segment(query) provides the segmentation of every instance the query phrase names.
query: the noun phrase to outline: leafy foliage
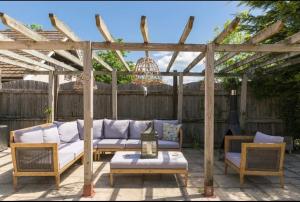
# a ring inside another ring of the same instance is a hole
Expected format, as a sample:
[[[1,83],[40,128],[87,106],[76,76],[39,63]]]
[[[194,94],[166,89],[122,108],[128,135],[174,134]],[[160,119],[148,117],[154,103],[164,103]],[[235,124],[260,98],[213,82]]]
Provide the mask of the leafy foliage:
[[[100,51],[97,53],[98,57],[99,57],[113,68],[117,70],[118,71],[126,71],[126,69],[122,62],[119,59],[114,51]],[[95,80],[99,82],[110,83],[112,79],[110,74],[105,74],[107,75],[97,75],[95,76]],[[121,84],[129,83],[132,81],[133,77],[134,76],[126,75],[118,75],[118,83]],[[100,64],[94,61],[93,64],[93,68],[97,71],[106,71],[106,68],[104,67]],[[132,69],[134,68],[134,63],[131,61],[127,61],[128,64],[131,70]],[[128,52],[122,51],[121,52],[124,58],[127,56]],[[121,42],[122,42],[121,38],[116,41]]]
[[[35,31],[39,31],[43,30],[43,29],[42,25],[38,24],[29,24],[31,25],[27,25],[25,26]]]

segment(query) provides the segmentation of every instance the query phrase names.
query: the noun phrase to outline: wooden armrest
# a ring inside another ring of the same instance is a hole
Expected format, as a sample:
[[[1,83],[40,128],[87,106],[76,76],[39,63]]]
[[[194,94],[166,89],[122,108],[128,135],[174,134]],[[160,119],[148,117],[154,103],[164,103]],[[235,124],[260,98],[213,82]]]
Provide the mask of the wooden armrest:
[[[13,148],[52,148],[50,147],[54,148],[58,148],[58,144],[56,143],[12,143],[11,146]]]
[[[231,135],[233,136],[225,136],[225,148],[224,146],[225,153],[229,152],[231,148],[230,147],[231,144],[229,144],[233,141],[239,140],[242,141],[248,141],[246,142],[252,141],[254,140],[254,136],[237,136]]]

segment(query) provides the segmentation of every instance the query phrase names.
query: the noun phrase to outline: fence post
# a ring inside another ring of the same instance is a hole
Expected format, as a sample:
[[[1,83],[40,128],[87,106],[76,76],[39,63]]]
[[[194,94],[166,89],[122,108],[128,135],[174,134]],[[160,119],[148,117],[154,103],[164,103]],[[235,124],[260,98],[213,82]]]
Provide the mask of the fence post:
[[[177,94],[178,88],[178,81],[177,76],[178,75],[174,75],[173,78],[173,118],[176,119],[177,119],[177,115],[178,99],[178,92]],[[177,72],[175,69],[174,72],[176,74]]]
[[[178,123],[182,123],[183,109],[183,73],[181,72],[179,76],[179,80],[178,93],[178,111],[177,109],[178,114],[177,115]]]
[[[54,114],[55,110],[54,101],[54,92],[55,88],[54,73],[53,71],[49,71],[49,76],[48,93],[48,109],[51,110],[48,118],[48,122],[52,123],[54,120]]]
[[[114,69],[113,68],[112,75],[112,118],[116,120],[117,120],[117,110],[118,112],[117,107],[118,109],[117,104],[117,71]]]
[[[240,125],[242,130],[245,130],[246,122],[246,118],[247,102],[247,84],[248,78],[246,72],[243,76],[242,81],[241,91],[240,104]]]

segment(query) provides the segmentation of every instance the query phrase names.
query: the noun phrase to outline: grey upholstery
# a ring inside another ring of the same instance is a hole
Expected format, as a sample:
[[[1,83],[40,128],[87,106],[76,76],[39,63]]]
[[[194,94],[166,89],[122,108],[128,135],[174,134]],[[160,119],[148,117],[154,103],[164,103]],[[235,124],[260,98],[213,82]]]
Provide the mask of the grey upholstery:
[[[179,149],[180,147],[178,142],[168,141],[163,140],[159,140],[158,143],[158,148],[161,149]]]
[[[60,151],[58,152],[59,164],[59,168],[61,169],[69,163],[75,159],[74,153],[65,153]]]
[[[61,142],[64,143],[77,142],[75,141],[79,140],[79,134],[77,125],[77,121],[73,121],[71,122],[56,122],[56,124],[58,128],[59,133]]]
[[[154,120],[154,127],[155,131],[157,131],[159,138],[160,139],[162,139],[163,135],[163,123],[176,124],[178,124],[178,120]]]
[[[99,139],[103,138],[103,119],[99,119],[101,120],[94,120],[93,123],[93,139]],[[84,120],[77,120],[79,135],[81,140],[85,139],[84,138]]]
[[[104,138],[107,139],[126,139],[128,138],[129,120],[114,120],[104,119]]]
[[[142,133],[149,127],[152,122],[153,121],[140,121],[130,120],[129,137],[129,139],[140,139],[141,137],[141,133]]]
[[[19,130],[15,131],[14,142],[17,143],[42,143],[44,142],[43,137],[43,131],[41,127],[39,126],[35,126],[37,127],[31,127],[33,128],[23,130]]]
[[[82,141],[78,141],[71,143],[67,143],[59,145],[59,152],[62,153],[73,153],[75,158],[76,157],[79,156],[82,152],[83,154],[84,148],[84,142]]]
[[[44,143],[57,143],[59,146],[60,142],[60,138],[57,126],[54,123],[53,125],[49,125],[48,127],[43,128],[43,139]]]
[[[97,148],[102,149],[123,149],[125,148],[126,140],[120,139],[103,139],[99,141],[97,145]]]
[[[227,154],[226,152],[226,156],[227,160],[228,160],[232,163],[239,168],[240,168],[241,157],[241,153],[228,152]]]
[[[128,149],[137,149],[141,148],[141,140],[132,139],[128,139],[126,142],[125,148],[126,147]]]
[[[283,143],[284,141],[284,137],[278,136],[272,136],[265,134],[261,132],[257,132],[254,138],[254,143]]]
[[[113,169],[183,169],[187,170],[188,168],[188,163],[187,161],[181,152],[177,152],[163,151],[164,152],[159,152],[158,157],[159,158],[151,159],[141,159],[140,156],[140,152],[116,152],[110,163],[110,167]]]

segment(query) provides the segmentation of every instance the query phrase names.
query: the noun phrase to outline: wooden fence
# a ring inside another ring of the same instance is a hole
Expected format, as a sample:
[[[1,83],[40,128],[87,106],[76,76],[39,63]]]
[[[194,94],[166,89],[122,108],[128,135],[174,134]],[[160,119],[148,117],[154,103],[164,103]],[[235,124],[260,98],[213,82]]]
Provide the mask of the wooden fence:
[[[43,123],[46,121],[44,110],[47,106],[48,99],[47,88],[47,83],[32,81],[17,80],[3,84],[3,88],[0,92],[0,124],[8,125],[9,129],[13,130]],[[174,105],[176,105],[177,95],[174,95],[173,87],[168,85],[153,86],[148,89],[148,95],[145,97],[142,87],[130,84],[118,85],[118,119],[134,119],[138,120],[157,119],[177,119]],[[203,145],[204,127],[204,86],[202,82],[197,82],[184,85],[183,90],[183,115],[184,137],[184,146],[188,147],[197,144]],[[276,101],[272,99],[256,100],[248,87],[246,120],[247,130],[247,134],[253,134],[258,130],[270,134],[277,134],[284,135],[283,130],[283,122],[279,119],[278,110],[276,106]],[[82,91],[73,89],[73,83],[68,83],[60,86],[57,108],[56,120],[65,121],[74,120],[83,118],[83,98]],[[216,85],[215,96],[215,138],[216,146],[222,142],[222,138],[228,126],[227,122],[229,110],[229,93],[225,91],[220,85]],[[94,119],[108,118],[112,118],[111,93],[111,85],[101,83],[97,83],[98,89],[94,91]]]

